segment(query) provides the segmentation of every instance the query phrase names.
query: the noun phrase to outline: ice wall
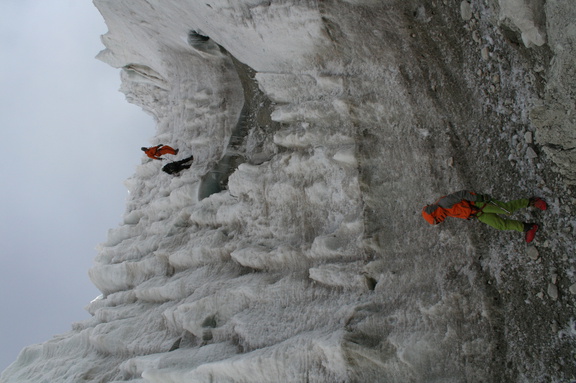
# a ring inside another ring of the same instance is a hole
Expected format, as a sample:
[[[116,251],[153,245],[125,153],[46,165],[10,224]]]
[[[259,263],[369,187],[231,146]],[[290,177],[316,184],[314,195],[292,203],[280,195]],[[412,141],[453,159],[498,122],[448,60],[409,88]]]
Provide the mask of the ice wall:
[[[541,10],[530,2],[399,1],[348,0],[344,2],[231,0],[192,1],[160,0],[95,0],[109,28],[98,58],[122,70],[122,92],[157,119],[157,134],[151,141],[180,148],[179,159],[194,153],[194,167],[174,177],[161,172],[159,161],[144,160],[126,184],[130,192],[123,224],[110,231],[89,274],[103,294],[86,307],[93,319],[73,325],[73,330],[46,343],[27,348],[2,375],[1,382],[321,382],[526,381],[570,376],[574,369],[555,368],[550,361],[566,357],[549,350],[572,347],[573,337],[539,336],[536,349],[524,330],[534,331],[540,323],[526,323],[520,317],[528,312],[525,295],[513,293],[519,280],[540,283],[537,277],[510,278],[525,251],[520,234],[498,234],[466,222],[450,222],[434,231],[419,217],[420,206],[449,191],[470,187],[509,198],[537,192],[544,195],[548,164],[535,161],[529,112],[554,86],[544,86],[538,73],[548,69]],[[574,233],[564,232],[566,241],[552,242],[548,249],[570,249]],[[569,59],[558,53],[549,73],[563,76],[558,68]],[[535,310],[555,312],[542,303]],[[552,28],[548,39],[558,39]]]

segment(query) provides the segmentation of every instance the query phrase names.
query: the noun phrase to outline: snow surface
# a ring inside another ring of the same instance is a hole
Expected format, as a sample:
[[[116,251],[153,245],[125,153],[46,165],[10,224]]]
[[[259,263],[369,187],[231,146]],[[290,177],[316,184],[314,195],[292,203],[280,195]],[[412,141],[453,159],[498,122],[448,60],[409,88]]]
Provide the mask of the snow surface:
[[[1,377],[2,382],[493,382],[569,381],[576,378],[574,315],[575,266],[574,167],[560,142],[552,145],[543,131],[551,131],[568,146],[571,132],[554,129],[574,113],[569,50],[576,34],[570,1],[404,1],[349,0],[344,2],[232,0],[190,1],[95,0],[110,29],[98,58],[122,70],[122,92],[157,120],[157,134],[150,144],[167,144],[181,149],[176,160],[194,154],[193,168],[173,177],[161,171],[162,162],[145,159],[125,185],[130,192],[123,224],[110,230],[88,275],[103,294],[86,307],[93,319],[74,324],[72,330],[43,344],[27,347]],[[539,194],[550,202],[548,212],[525,211],[518,217],[545,223],[534,246],[526,247],[519,233],[499,233],[477,222],[451,221],[433,229],[420,218],[420,208],[441,195],[468,187],[506,200]],[[552,116],[546,106],[552,105],[567,112]],[[554,25],[570,25],[561,32]]]

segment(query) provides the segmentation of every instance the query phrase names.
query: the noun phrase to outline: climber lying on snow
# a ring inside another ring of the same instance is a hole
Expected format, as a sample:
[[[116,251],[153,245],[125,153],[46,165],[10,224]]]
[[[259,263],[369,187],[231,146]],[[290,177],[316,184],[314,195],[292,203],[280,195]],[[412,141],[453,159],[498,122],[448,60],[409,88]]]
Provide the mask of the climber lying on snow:
[[[140,148],[142,149],[149,158],[159,160],[163,160],[163,159],[159,157],[166,154],[176,155],[178,153],[178,149],[175,149],[169,146],[166,146],[162,144],[159,145],[154,147],[147,148],[145,147]]]
[[[545,201],[537,197],[533,197],[529,199],[520,199],[508,202],[503,202],[492,199],[489,195],[485,195],[477,194],[471,191],[464,190],[442,197],[433,204],[424,206],[422,213],[423,218],[432,225],[442,223],[446,217],[452,217],[466,219],[476,218],[480,221],[499,230],[514,230],[520,232],[525,232],[525,239],[528,243],[532,242],[539,227],[536,223],[526,223],[515,220],[507,219],[500,217],[499,214],[508,216],[520,209],[530,207],[535,207],[541,210],[547,210],[547,205]]]
[[[163,171],[169,174],[175,175],[181,171],[185,169],[189,169],[191,166],[194,158],[195,157],[191,156],[189,157],[179,161],[172,162],[162,167]]]

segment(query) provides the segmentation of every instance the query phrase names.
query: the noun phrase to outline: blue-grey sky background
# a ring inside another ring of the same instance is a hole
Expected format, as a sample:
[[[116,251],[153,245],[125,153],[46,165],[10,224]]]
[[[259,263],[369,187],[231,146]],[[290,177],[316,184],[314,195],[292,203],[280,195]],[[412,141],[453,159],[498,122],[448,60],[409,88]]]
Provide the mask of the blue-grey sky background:
[[[0,144],[3,148],[0,169],[0,197],[2,215],[0,221],[0,372],[14,361],[24,346],[47,341],[57,334],[69,331],[72,323],[90,318],[84,307],[100,293],[91,283],[87,273],[97,253],[95,247],[107,239],[107,231],[121,222],[127,196],[123,181],[131,176],[142,157],[141,146],[147,146],[154,133],[154,120],[138,107],[129,104],[118,90],[120,83],[119,71],[95,59],[95,55],[104,48],[99,37],[108,30],[101,16],[90,0],[1,0],[0,5]]]

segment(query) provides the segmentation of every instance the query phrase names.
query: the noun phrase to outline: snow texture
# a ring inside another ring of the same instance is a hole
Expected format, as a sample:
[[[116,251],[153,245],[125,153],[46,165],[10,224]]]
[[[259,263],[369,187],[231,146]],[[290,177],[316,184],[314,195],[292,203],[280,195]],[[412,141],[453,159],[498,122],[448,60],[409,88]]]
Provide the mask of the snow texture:
[[[575,379],[575,312],[576,172],[574,110],[576,10],[571,0],[430,0],[263,1],[259,0],[94,0],[109,27],[99,59],[122,71],[122,93],[157,120],[157,133],[150,144],[167,144],[181,150],[172,160],[194,155],[193,166],[174,177],[161,171],[164,162],[144,159],[126,185],[130,193],[122,225],[110,230],[88,275],[103,294],[86,306],[92,317],[46,343],[27,347],[1,376],[0,382],[530,382],[565,382]],[[498,232],[476,221],[451,220],[432,228],[420,216],[420,208],[443,194],[468,188],[506,200],[539,195],[550,203],[547,211],[524,210],[517,219],[543,224],[535,242],[527,248],[520,233]]]

